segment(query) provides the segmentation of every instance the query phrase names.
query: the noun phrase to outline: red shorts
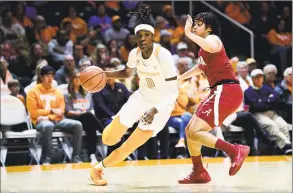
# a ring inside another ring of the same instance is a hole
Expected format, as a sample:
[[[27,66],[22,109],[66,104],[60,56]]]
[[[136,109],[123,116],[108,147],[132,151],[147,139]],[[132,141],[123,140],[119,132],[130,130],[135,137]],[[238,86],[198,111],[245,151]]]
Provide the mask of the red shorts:
[[[216,126],[220,126],[225,119],[231,114],[233,113],[239,108],[243,101],[243,93],[239,84],[222,84],[224,85],[219,85],[212,89],[207,99],[202,102],[201,103],[195,112],[196,116],[197,116],[202,119],[209,124],[212,129]]]

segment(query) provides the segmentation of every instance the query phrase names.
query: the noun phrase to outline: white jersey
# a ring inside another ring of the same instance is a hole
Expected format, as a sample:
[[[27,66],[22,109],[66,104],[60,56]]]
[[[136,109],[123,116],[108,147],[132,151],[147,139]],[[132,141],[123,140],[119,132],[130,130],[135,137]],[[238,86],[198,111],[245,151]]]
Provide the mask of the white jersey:
[[[165,79],[171,78],[177,76],[176,67],[175,67],[173,58],[170,52],[166,49],[154,43],[153,52],[149,58],[145,60],[142,56],[142,53],[140,49],[136,48],[131,51],[129,55],[128,61],[126,65],[130,68],[137,68],[137,72],[140,79],[139,84],[139,90],[143,96],[145,98],[150,101],[158,103],[162,102],[167,97],[168,89]]]

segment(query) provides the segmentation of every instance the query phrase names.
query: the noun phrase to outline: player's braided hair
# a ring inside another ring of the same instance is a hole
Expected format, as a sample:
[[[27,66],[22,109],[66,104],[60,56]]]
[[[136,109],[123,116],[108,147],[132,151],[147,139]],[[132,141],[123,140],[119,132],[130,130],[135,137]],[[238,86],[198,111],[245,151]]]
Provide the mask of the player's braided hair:
[[[196,20],[202,20],[203,22],[206,26],[206,27],[210,27],[212,29],[211,34],[214,34],[220,37],[221,37],[221,26],[219,21],[215,14],[208,12],[198,13],[194,18],[194,22]]]
[[[141,24],[147,24],[153,26],[155,25],[152,22],[151,15],[151,11],[150,6],[142,3],[139,3],[137,6],[135,11],[133,12],[129,12],[135,15],[136,16],[136,20],[133,22],[135,22],[135,26],[137,26]]]

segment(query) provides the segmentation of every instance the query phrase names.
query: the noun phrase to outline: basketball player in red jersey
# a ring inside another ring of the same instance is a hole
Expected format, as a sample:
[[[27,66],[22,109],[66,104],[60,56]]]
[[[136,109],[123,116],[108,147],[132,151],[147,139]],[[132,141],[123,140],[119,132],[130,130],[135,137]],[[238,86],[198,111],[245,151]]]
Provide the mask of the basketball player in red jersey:
[[[183,80],[204,73],[209,82],[210,88],[210,94],[207,99],[200,104],[186,128],[186,134],[188,146],[193,165],[192,172],[185,178],[177,181],[182,184],[193,183],[208,183],[211,179],[205,168],[203,167],[201,155],[201,146],[203,145],[211,148],[215,148],[226,152],[231,160],[231,166],[228,174],[233,177],[240,169],[245,159],[248,155],[250,150],[249,146],[231,144],[219,139],[210,133],[209,133],[214,127],[218,126],[231,114],[236,111],[243,101],[243,94],[238,81],[227,56],[224,46],[220,39],[220,24],[216,16],[212,13],[199,13],[193,21],[189,15],[185,27],[185,35],[190,39],[201,47],[199,54],[199,63],[191,69],[179,77],[179,80]]]

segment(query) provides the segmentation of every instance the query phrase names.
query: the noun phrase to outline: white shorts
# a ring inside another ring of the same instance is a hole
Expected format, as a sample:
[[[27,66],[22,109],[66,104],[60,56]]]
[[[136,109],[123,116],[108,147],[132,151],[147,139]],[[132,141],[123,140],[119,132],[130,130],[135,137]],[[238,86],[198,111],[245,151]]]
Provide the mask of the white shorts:
[[[130,128],[132,127],[134,123],[141,119],[141,118],[147,110],[151,109],[152,108],[156,105],[155,103],[147,100],[143,97],[139,90],[137,90],[129,97],[128,101],[124,104],[120,110],[116,115],[112,117],[113,119],[118,116],[120,116],[120,122],[127,127]],[[152,123],[148,125],[145,125],[140,122],[138,126],[140,129],[145,130],[150,130],[154,131],[153,136],[156,136],[164,127],[169,119],[171,114],[170,110],[165,109],[155,114],[154,119]]]

